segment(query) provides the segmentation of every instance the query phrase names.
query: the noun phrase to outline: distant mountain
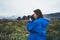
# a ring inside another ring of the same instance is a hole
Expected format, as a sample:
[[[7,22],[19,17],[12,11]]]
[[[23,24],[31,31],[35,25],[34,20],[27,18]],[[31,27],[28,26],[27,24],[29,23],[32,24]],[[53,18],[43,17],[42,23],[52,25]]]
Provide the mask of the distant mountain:
[[[0,19],[3,19],[5,17],[1,16],[0,15]]]
[[[4,19],[15,20],[19,17],[16,16],[6,17],[0,16],[0,19]]]
[[[56,12],[56,13],[45,14],[44,17],[47,18],[52,19],[50,18],[55,19],[59,19],[60,17],[60,12]]]
[[[60,12],[56,12],[56,13],[44,14],[44,17],[48,19],[60,19]],[[6,17],[0,16],[0,19],[6,19],[13,20],[17,20],[18,16],[16,16]],[[24,18],[25,18],[25,17],[24,16]]]

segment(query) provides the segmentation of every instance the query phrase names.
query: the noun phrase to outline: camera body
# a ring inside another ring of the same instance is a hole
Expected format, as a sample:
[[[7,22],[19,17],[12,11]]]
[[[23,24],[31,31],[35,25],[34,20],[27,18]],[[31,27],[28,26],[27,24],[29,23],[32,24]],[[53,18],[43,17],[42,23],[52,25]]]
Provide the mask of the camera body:
[[[28,18],[28,20],[35,20],[34,15],[29,15]]]

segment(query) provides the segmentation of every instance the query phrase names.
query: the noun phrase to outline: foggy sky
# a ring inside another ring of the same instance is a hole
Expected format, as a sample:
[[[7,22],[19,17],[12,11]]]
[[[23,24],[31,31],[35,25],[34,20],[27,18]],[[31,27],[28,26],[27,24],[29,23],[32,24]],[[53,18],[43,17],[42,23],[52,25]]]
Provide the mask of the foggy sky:
[[[41,9],[41,10],[43,14],[47,14],[51,13],[60,12],[60,0],[0,0],[0,16],[8,16],[6,17],[11,16],[18,16],[29,15],[33,14],[33,10],[37,9]]]

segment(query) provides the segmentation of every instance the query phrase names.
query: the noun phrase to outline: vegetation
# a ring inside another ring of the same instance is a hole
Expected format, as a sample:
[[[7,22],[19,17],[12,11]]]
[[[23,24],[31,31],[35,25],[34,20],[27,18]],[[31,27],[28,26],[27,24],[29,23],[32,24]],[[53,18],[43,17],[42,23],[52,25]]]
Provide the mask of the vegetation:
[[[27,22],[27,20],[0,20],[0,40],[27,40],[29,33],[26,28]],[[59,33],[60,29],[60,21],[56,21],[52,20],[49,25],[47,29],[46,28],[47,32],[47,40],[60,40],[60,31]]]

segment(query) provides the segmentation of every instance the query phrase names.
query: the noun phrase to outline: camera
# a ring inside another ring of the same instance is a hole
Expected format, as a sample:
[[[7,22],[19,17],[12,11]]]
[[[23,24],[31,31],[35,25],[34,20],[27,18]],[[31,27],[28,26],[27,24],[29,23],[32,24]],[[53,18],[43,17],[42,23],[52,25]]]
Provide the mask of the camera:
[[[28,21],[30,18],[31,20],[35,20],[34,15],[29,15],[28,17]]]

